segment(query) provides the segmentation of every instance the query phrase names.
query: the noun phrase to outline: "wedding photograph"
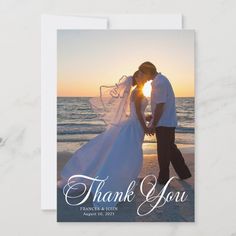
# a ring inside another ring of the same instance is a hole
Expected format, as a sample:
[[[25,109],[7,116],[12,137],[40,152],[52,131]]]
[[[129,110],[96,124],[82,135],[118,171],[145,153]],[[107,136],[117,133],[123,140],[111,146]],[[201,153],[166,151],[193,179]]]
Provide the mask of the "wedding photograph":
[[[57,222],[195,222],[195,161],[194,157],[195,145],[194,135],[195,131],[194,56],[194,31],[189,30],[57,30],[57,37],[57,215]]]

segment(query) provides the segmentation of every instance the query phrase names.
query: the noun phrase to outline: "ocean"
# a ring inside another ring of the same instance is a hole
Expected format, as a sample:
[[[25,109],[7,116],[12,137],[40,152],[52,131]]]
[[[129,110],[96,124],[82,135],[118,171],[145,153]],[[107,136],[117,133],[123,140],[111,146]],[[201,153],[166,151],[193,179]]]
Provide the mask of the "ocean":
[[[96,115],[90,106],[89,99],[88,97],[57,97],[57,144],[58,152],[73,152],[106,129],[106,126],[102,120],[98,119]],[[178,126],[176,130],[176,144],[183,147],[194,146],[194,97],[186,97],[184,98],[176,98],[176,105],[178,121]],[[143,146],[144,154],[152,154],[156,152],[156,140],[155,136],[145,136],[144,142]],[[146,110],[147,113],[150,112],[151,107],[149,105]]]

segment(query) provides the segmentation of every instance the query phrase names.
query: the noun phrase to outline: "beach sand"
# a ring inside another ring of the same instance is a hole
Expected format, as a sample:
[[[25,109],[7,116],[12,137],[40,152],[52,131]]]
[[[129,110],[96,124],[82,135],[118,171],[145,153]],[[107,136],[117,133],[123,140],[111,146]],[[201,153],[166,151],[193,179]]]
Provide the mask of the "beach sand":
[[[180,149],[182,152],[186,162],[192,174],[192,177],[186,180],[182,180],[176,179],[172,180],[166,191],[167,192],[185,191],[188,196],[186,202],[180,202],[170,201],[160,208],[155,210],[146,216],[137,216],[137,208],[145,199],[141,193],[138,185],[135,190],[135,196],[134,201],[127,203],[128,202],[119,203],[117,206],[119,210],[114,216],[81,216],[80,206],[72,207],[67,204],[61,190],[59,188],[57,192],[58,204],[57,208],[58,214],[58,221],[61,222],[82,221],[80,222],[89,221],[107,221],[130,222],[128,221],[143,222],[145,221],[150,222],[194,222],[194,154],[192,149],[181,147]],[[144,154],[143,167],[139,177],[140,179],[150,174],[158,175],[159,169],[156,154]],[[57,157],[58,163],[57,167],[58,169],[58,180],[59,178],[59,173],[72,154],[68,152],[60,152]],[[156,196],[164,186],[157,184],[156,189]],[[92,199],[88,199],[90,200],[82,206],[88,207],[92,205]],[[170,176],[177,176],[171,165],[170,170]],[[144,192],[148,191],[150,187],[149,185],[144,185]],[[148,211],[151,208],[145,203],[144,211]]]

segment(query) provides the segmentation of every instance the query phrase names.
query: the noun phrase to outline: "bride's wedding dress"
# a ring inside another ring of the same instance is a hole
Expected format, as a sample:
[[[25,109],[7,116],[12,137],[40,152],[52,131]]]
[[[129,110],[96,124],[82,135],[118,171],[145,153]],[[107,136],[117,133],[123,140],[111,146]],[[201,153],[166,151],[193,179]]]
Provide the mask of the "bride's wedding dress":
[[[141,170],[143,158],[142,147],[144,136],[144,132],[138,119],[136,112],[135,104],[133,100],[135,89],[134,89],[130,97],[130,116],[124,121],[117,125],[111,126],[104,132],[97,136],[79,149],[74,154],[64,167],[61,173],[61,177],[64,183],[73,175],[86,175],[95,178],[104,179],[108,178],[105,183],[100,192],[105,193],[109,191],[114,192],[126,192],[127,189],[132,180],[136,180]],[[97,201],[93,202],[94,206],[107,207],[111,207],[116,205],[118,201],[106,202],[100,202]],[[148,102],[145,97],[142,101],[141,109],[143,116]],[[94,194],[96,189],[94,185],[91,192]]]

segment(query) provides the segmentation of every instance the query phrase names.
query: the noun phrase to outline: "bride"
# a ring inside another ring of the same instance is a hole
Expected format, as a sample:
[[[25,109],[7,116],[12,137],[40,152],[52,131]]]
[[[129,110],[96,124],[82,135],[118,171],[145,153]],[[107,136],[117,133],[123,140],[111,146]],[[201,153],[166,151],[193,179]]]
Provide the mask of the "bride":
[[[143,94],[142,90],[146,81],[140,78],[138,71],[132,76],[128,77],[124,76],[116,85],[111,87],[101,86],[100,91],[100,100],[92,99],[91,104],[94,111],[98,113],[101,117],[108,125],[106,130],[76,151],[71,158],[66,164],[60,174],[62,179],[58,182],[58,187],[65,188],[69,181],[69,178],[74,175],[85,175],[93,178],[106,179],[106,183],[101,190],[103,193],[110,192],[125,192],[132,180],[136,180],[141,170],[143,160],[142,145],[145,133],[149,133],[145,121],[144,112],[148,104],[148,100]],[[94,206],[114,207],[118,202],[114,200],[113,202],[93,202]],[[92,193],[95,194],[95,186],[93,186]],[[84,183],[89,186],[91,182]],[[108,93],[108,96],[103,95]]]

